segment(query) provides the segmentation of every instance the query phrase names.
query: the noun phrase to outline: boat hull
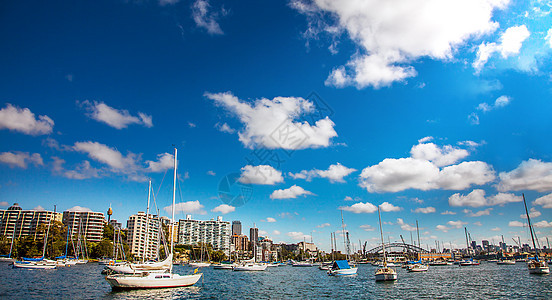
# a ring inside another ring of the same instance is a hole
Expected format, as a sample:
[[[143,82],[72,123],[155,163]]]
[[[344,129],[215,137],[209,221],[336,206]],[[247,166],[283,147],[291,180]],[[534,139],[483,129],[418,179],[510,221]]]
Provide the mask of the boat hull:
[[[393,281],[397,280],[398,277],[396,273],[392,274],[387,274],[387,273],[385,274],[376,274],[375,276],[375,280],[378,281]]]
[[[238,266],[233,267],[233,271],[265,271],[267,267],[267,265],[260,265],[254,264],[256,265],[252,265]]]
[[[353,268],[345,269],[334,270],[330,270],[328,271],[328,275],[335,276],[343,276],[356,275],[357,273],[358,268],[354,267]]]
[[[151,274],[147,276],[119,275],[110,275],[105,278],[112,288],[113,289],[145,289],[168,288],[184,287],[193,285],[201,278],[202,274],[185,275],[173,274]]]
[[[13,268],[35,269],[54,269],[58,266],[56,264],[52,264],[28,263],[22,263],[14,262],[13,264]]]
[[[201,267],[208,267],[212,264],[208,263],[199,262],[197,263],[189,263],[189,266],[192,267],[196,268]]]

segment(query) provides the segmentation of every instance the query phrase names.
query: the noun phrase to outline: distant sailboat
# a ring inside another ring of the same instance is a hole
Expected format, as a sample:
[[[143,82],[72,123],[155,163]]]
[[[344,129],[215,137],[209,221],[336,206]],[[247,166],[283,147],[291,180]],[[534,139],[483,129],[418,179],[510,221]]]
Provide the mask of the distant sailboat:
[[[537,245],[536,247],[534,234],[529,215],[525,199],[524,194],[522,194],[529,228],[533,244],[533,248],[535,249],[535,258],[527,262],[528,268],[530,274],[549,274],[550,270],[548,265],[546,261],[539,258]]]
[[[23,261],[13,261],[13,268],[34,269],[56,269],[57,265],[56,261],[45,259],[47,243],[51,224],[52,215],[48,221],[48,226],[44,241],[43,252],[42,257],[38,258],[23,258]],[[55,208],[54,211],[55,214]]]
[[[378,214],[380,229],[382,243],[383,259],[383,267],[376,270],[375,275],[375,280],[378,281],[393,281],[398,279],[398,277],[397,273],[394,269],[387,266],[387,259],[385,250],[385,246],[383,236],[382,224],[381,221],[380,208],[378,205]]]
[[[106,279],[113,289],[144,289],[161,288],[182,287],[194,285],[202,276],[202,273],[196,274],[197,270],[192,275],[180,275],[172,272],[173,263],[172,260],[174,252],[174,238],[171,238],[171,250],[166,260],[170,262],[170,267],[167,273],[161,273],[137,274],[129,275],[123,274],[109,275],[105,277]],[[175,224],[174,223],[176,188],[177,172],[177,150],[175,147],[174,160],[174,179],[173,184],[172,215],[171,224]]]

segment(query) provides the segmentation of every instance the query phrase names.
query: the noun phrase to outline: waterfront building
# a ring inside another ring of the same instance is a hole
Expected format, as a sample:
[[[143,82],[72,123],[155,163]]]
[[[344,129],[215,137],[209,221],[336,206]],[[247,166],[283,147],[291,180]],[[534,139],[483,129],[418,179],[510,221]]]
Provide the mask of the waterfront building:
[[[43,210],[24,210],[16,203],[15,203],[6,210],[0,210],[0,234],[11,239],[14,233],[16,238],[27,236],[33,236],[34,238],[43,237],[43,234],[37,230],[40,225],[47,225],[50,221],[55,221],[62,222],[62,213]]]
[[[186,215],[186,219],[180,219],[178,222],[178,244],[197,245],[201,243],[211,244],[213,250],[222,250],[226,255],[230,255],[230,222],[222,221],[222,217],[218,216],[216,220],[213,219],[205,221],[199,220],[193,220],[190,215]]]
[[[232,243],[234,246],[235,251],[247,251],[248,249],[248,237],[245,235],[232,235]]]
[[[92,242],[100,242],[103,237],[103,232],[104,226],[106,222],[103,213],[99,212],[85,211],[63,211],[63,224],[67,226],[69,230],[69,234],[74,237],[81,236],[83,237],[85,241]]]
[[[127,243],[130,247],[130,251],[137,259],[146,260],[157,258],[160,241],[160,218],[156,215],[148,214],[147,217],[145,212],[139,212],[136,214],[130,216],[127,222]]]
[[[113,228],[117,228],[121,229],[122,227],[122,223],[118,222],[116,221],[118,220],[112,219],[108,221],[108,224],[112,226]]]
[[[232,224],[232,236],[234,235],[238,235],[238,236],[242,234],[242,228],[241,221],[233,221]]]
[[[255,243],[255,246],[258,241],[258,227],[257,229],[255,225],[253,228],[250,228],[250,237],[251,247],[252,249],[254,245]]]
[[[487,240],[482,240],[482,246],[484,250],[488,252],[490,251],[489,246],[489,241]]]

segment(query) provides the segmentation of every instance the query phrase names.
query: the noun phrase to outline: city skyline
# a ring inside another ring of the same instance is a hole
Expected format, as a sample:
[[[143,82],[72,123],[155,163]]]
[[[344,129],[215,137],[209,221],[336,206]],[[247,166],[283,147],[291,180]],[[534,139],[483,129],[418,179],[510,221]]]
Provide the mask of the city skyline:
[[[199,0],[191,1],[98,1],[74,4],[31,2],[6,2],[0,22],[0,38],[6,46],[0,52],[0,210],[17,203],[25,209],[88,210],[105,213],[111,205],[114,219],[125,224],[131,214],[146,210],[149,178],[153,186],[152,211],[171,217],[173,147],[179,148],[176,220],[191,214],[195,220],[209,220],[221,216],[228,221],[241,220],[244,233],[255,224],[260,235],[291,244],[311,239],[324,250],[329,250],[330,232],[342,233],[341,213],[354,245],[360,240],[376,246],[379,242],[377,206],[381,206],[384,235],[392,241],[409,240],[419,222],[421,243],[432,246],[435,240],[458,247],[465,247],[464,226],[475,240],[499,241],[500,236],[530,240],[521,195],[525,195],[540,242],[552,236],[552,196],[551,83],[552,23],[549,4],[538,1],[453,1],[441,7],[433,2],[403,2],[390,12],[384,2],[359,4],[347,1],[232,2]]]

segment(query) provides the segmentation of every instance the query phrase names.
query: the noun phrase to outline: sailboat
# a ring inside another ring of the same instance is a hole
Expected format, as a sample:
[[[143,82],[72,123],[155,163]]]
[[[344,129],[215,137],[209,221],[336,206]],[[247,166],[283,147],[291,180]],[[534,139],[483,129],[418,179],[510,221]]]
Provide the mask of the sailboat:
[[[469,245],[467,230],[465,226],[465,231],[467,250],[468,254],[470,257],[470,259],[467,259],[459,262],[459,266],[469,266],[480,265],[480,263],[478,260],[474,260],[472,256],[471,258],[471,253]]]
[[[529,228],[533,244],[533,248],[535,249],[535,258],[528,261],[527,266],[528,264],[528,269],[530,274],[549,274],[550,272],[549,266],[545,260],[539,260],[538,249],[536,245],[534,234],[529,215],[525,199],[524,194],[522,194]]]
[[[265,271],[267,268],[267,264],[257,263],[256,260],[257,255],[256,246],[257,248],[256,242],[253,242],[253,252],[253,258],[247,261],[243,261],[243,262],[237,265],[232,268],[233,271]]]
[[[346,248],[347,253],[346,260],[342,260],[334,261],[328,271],[327,274],[331,276],[337,276],[356,275],[358,268],[354,265],[349,265],[350,256],[350,243],[349,239],[348,232],[345,235],[345,228],[343,218],[343,213],[341,210],[342,228],[344,238],[344,244]],[[345,240],[346,236],[346,242]]]
[[[42,257],[38,258],[23,258],[23,261],[13,261],[13,268],[36,269],[56,269],[57,265],[56,261],[45,259],[47,243],[51,223],[52,215],[49,220],[48,224],[48,228],[45,236],[43,249],[43,253]],[[55,214],[55,208],[54,211]]]
[[[12,253],[15,236],[15,233],[16,227],[14,223],[14,227],[12,235],[12,239],[10,247],[10,251],[9,251],[8,255],[0,255],[0,262],[13,262],[15,261],[11,256]]]
[[[161,288],[182,287],[194,285],[202,276],[202,273],[197,273],[197,268],[194,274],[186,275],[180,275],[172,272],[173,264],[172,260],[174,253],[174,238],[171,238],[171,251],[167,258],[170,264],[170,267],[167,273],[149,273],[126,275],[128,274],[121,274],[109,275],[105,277],[106,281],[110,284],[113,289],[142,289]],[[174,223],[177,172],[177,150],[175,147],[174,154],[174,176],[173,187],[172,210],[172,215],[171,224],[175,224]]]
[[[203,267],[209,267],[211,264],[207,261],[203,261],[203,255],[205,243],[201,242],[200,251],[200,261],[196,262],[189,262],[189,266],[196,268]],[[206,250],[208,255],[208,249],[205,249],[205,252]]]
[[[387,266],[387,259],[385,250],[385,246],[383,236],[382,224],[381,221],[380,208],[378,205],[378,214],[380,229],[382,243],[383,259],[383,267],[376,270],[375,275],[375,280],[378,281],[392,281],[397,280],[398,276],[397,273],[394,269]]]

